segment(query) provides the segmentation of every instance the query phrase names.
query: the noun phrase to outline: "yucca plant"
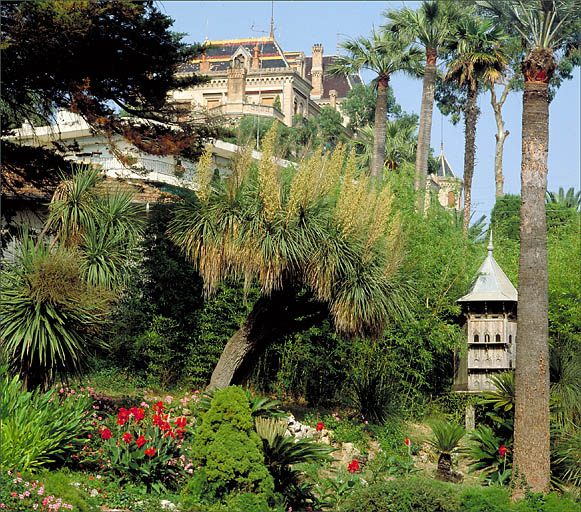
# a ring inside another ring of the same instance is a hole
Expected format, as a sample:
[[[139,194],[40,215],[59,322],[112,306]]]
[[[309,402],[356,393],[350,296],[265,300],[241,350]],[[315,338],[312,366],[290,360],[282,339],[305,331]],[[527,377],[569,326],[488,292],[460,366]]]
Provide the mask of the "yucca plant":
[[[291,436],[286,437],[287,423],[275,418],[255,417],[255,428],[262,440],[265,463],[275,481],[275,492],[281,493],[285,499],[285,506],[301,509],[305,508],[314,498],[309,483],[301,481],[300,471],[293,469],[293,465],[309,462],[315,462],[319,463],[332,460],[330,453],[334,450],[328,446],[307,438],[298,440]]]
[[[568,432],[559,436],[551,453],[551,465],[552,479],[565,484],[574,486],[578,488],[581,487],[581,429],[575,428]]]
[[[248,150],[239,156],[229,177],[223,181],[212,182],[204,165],[199,165],[197,199],[179,207],[169,229],[170,238],[181,248],[203,278],[206,292],[212,293],[221,281],[231,275],[243,278],[247,286],[256,281],[260,284],[262,295],[241,327],[228,342],[211,378],[210,387],[224,387],[235,381],[242,381],[257,353],[281,336],[309,327],[329,313],[337,330],[354,334],[379,334],[392,317],[406,314],[411,287],[400,278],[398,272],[402,254],[401,228],[397,213],[392,210],[393,198],[389,185],[377,190],[365,176],[357,176],[354,153],[345,160],[345,148],[339,145],[331,154],[323,155],[319,151],[299,164],[298,169],[279,169],[275,158],[276,124],[264,138],[261,160],[257,168],[252,165]]]
[[[469,442],[464,451],[474,462],[470,465],[470,471],[481,471],[481,477],[486,483],[508,484],[510,478],[512,465],[512,436],[507,439],[502,439],[496,436],[491,427],[484,425],[479,425],[476,429],[470,432],[469,437]]]
[[[83,277],[78,256],[75,252],[61,247],[51,251],[44,242],[37,247],[26,233],[21,240],[19,258],[15,264],[6,263],[2,276],[2,294],[0,326],[3,340],[3,356],[11,372],[21,376],[25,388],[32,389],[38,386],[47,386],[58,377],[65,379],[72,373],[78,373],[83,367],[92,348],[104,345],[98,334],[99,330],[105,323],[111,296],[105,289],[87,283]],[[90,331],[92,336],[85,336]]]
[[[437,480],[450,481],[452,478],[452,454],[457,453],[460,449],[459,443],[466,433],[465,429],[460,425],[447,422],[435,422],[430,425],[433,435],[433,437],[426,442],[439,454],[436,476]]]

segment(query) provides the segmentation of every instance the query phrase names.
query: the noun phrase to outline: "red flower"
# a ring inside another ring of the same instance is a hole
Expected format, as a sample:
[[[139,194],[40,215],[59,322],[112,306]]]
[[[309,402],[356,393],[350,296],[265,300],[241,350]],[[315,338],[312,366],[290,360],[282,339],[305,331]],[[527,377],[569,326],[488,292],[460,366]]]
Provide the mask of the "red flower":
[[[118,414],[117,424],[122,425],[128,420],[130,412],[124,408],[121,408]]]
[[[106,427],[100,432],[102,439],[107,440],[111,438],[112,436],[111,431]]]
[[[352,460],[352,461],[348,466],[348,472],[353,473],[354,473],[359,470],[359,462],[356,460]]]
[[[177,420],[173,424],[180,428],[184,428],[186,425],[186,417],[180,417],[182,418],[177,418]]]
[[[136,443],[138,447],[139,448],[140,448],[147,442],[146,438],[142,435],[141,435],[136,439]]]
[[[322,431],[325,427],[325,426],[323,422],[318,422],[316,426],[316,431]]]
[[[158,401],[153,407],[153,410],[157,412],[161,413],[161,412],[164,408],[163,403],[162,401]]]
[[[500,446],[499,451],[501,458],[503,458],[508,450],[505,446],[504,444]]]
[[[132,441],[133,437],[134,436],[130,433],[126,432],[122,437],[121,439],[127,443],[128,444]]]
[[[410,446],[411,442],[409,438],[406,438],[404,442],[405,445]]]
[[[144,452],[146,455],[151,456],[155,455],[156,449],[154,446],[153,448],[147,449]]]

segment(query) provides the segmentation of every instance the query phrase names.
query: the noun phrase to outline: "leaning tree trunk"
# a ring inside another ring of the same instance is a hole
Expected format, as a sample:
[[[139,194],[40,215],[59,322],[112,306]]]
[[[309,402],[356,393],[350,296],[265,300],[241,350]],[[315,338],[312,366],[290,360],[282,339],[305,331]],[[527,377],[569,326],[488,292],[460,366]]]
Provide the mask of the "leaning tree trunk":
[[[284,322],[284,306],[286,294],[279,292],[273,292],[270,297],[262,296],[255,304],[251,312],[240,327],[228,341],[212,374],[208,388],[213,389],[217,387],[223,388],[240,381],[251,356],[264,350],[270,341],[279,336]]]
[[[475,143],[476,127],[479,111],[476,102],[478,91],[477,87],[469,87],[468,89],[466,106],[464,111],[465,121],[465,141],[464,164],[464,204],[463,225],[464,233],[467,234],[470,219],[471,201],[471,191],[474,168],[476,146]]]
[[[373,151],[371,171],[370,176],[377,182],[381,181],[385,157],[385,145],[387,122],[387,101],[388,93],[389,75],[381,72],[378,79],[377,92],[377,99],[375,111]]]
[[[428,165],[428,159],[431,140],[431,133],[435,87],[436,75],[436,65],[437,53],[435,48],[426,48],[426,65],[424,74],[422,99],[419,124],[418,143],[417,148],[415,170],[416,174],[415,181],[415,190],[419,191],[418,198],[418,208],[420,212],[424,212],[425,188]]]
[[[523,99],[520,232],[520,247],[518,289],[518,307],[515,379],[514,449],[512,483],[514,487],[513,499],[520,499],[528,488],[534,492],[548,492],[550,485],[549,374],[548,319],[548,285],[545,199],[547,186],[549,129],[549,102],[548,83],[554,69],[555,61],[550,51],[536,48],[522,63],[525,80]]]
[[[502,117],[502,108],[511,89],[510,85],[506,84],[499,100],[497,100],[494,84],[491,87],[491,103],[494,113],[497,130],[495,137],[496,141],[494,166],[495,178],[495,195],[496,199],[500,198],[504,196],[503,185],[504,185],[503,166],[503,153],[504,143],[506,138],[510,132],[504,129],[504,121]]]
[[[233,384],[242,384],[250,375],[257,359],[271,343],[291,332],[300,332],[313,326],[328,316],[328,309],[324,305],[312,301],[304,295],[297,299],[295,289],[288,285],[281,290],[272,292],[270,296],[262,296],[255,304],[251,312],[240,327],[228,341],[212,374],[208,389],[223,388]]]

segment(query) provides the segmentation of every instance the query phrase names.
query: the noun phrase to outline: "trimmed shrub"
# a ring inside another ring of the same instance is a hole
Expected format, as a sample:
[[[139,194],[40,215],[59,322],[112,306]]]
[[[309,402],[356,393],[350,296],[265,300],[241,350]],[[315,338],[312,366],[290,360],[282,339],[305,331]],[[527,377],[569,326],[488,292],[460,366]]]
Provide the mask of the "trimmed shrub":
[[[184,501],[188,503],[190,495],[196,501],[210,504],[224,500],[233,493],[251,492],[268,499],[273,495],[274,487],[273,479],[265,465],[262,450],[262,442],[255,430],[247,396],[242,388],[233,386],[215,392],[209,409],[202,417],[202,422],[192,449],[194,456],[194,465],[201,466],[183,492]]]
[[[459,510],[463,512],[505,512],[510,509],[510,500],[509,495],[506,489],[495,487],[476,487],[465,490],[460,497],[460,505]]]
[[[408,478],[381,482],[356,490],[341,509],[345,512],[358,512],[363,510],[367,512],[457,512],[459,508],[458,488],[451,484],[423,478]]]

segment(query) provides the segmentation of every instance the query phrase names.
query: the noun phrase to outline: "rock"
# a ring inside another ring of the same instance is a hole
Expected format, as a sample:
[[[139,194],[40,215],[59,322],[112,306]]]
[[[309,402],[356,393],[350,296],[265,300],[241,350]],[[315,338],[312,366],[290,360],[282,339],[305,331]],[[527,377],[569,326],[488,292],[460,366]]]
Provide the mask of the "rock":
[[[171,502],[168,500],[161,500],[160,503],[161,508],[165,510],[175,510],[176,508],[175,504]]]
[[[97,489],[92,489],[90,493],[90,497],[94,497],[93,498],[99,495],[99,493]]]

